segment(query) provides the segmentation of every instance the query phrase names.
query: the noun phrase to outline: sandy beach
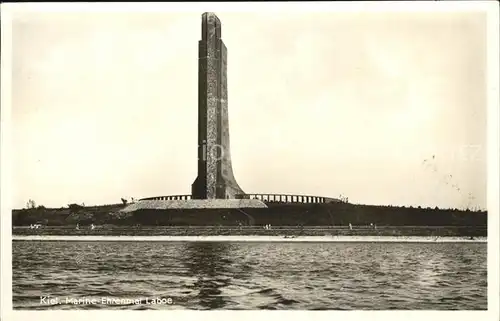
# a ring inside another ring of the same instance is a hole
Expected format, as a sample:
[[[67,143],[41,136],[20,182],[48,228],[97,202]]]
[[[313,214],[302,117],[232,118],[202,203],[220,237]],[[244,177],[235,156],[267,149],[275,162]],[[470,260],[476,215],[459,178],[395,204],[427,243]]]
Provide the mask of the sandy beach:
[[[385,242],[418,243],[487,243],[487,237],[475,237],[472,239],[469,237],[453,237],[401,236],[299,236],[295,237],[291,236],[264,236],[260,235],[250,236],[235,235],[231,236],[226,235],[216,236],[110,236],[88,235],[82,236],[60,235],[15,235],[11,238],[15,241],[23,240],[24,241],[126,241],[131,241],[136,242],[140,241],[159,242]]]

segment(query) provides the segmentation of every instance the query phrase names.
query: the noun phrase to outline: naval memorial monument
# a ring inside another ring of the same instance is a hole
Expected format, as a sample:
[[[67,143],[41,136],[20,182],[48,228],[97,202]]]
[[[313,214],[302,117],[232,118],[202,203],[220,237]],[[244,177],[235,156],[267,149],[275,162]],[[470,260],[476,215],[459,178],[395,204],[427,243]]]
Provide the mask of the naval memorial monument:
[[[211,13],[204,13],[202,17],[202,38],[199,42],[198,111],[198,175],[192,186],[192,199],[234,199],[238,195],[244,193],[235,180],[231,164],[228,117],[227,67],[227,50],[221,38],[221,23],[217,16]]]
[[[227,66],[227,49],[222,39],[222,25],[220,19],[213,13],[202,13],[201,39],[199,43],[198,62],[198,99],[197,176],[191,187],[191,194],[148,197],[130,205],[123,210],[127,212],[140,210],[193,209],[267,208],[267,202],[292,204],[297,203],[319,203],[340,202],[336,199],[318,196],[258,193],[248,194],[244,192],[235,179],[232,167],[230,148],[228,113]]]
[[[153,233],[180,235],[234,234],[249,235],[276,233],[303,235],[395,235],[486,236],[487,218],[486,211],[476,212],[453,209],[440,209],[352,204],[347,199],[341,200],[319,196],[244,192],[236,180],[232,168],[229,136],[227,74],[227,48],[222,40],[221,21],[214,13],[203,13],[202,18],[202,34],[199,42],[198,65],[198,98],[197,175],[190,187],[190,194],[147,197],[131,204],[127,203],[88,207],[71,204],[67,208],[47,209],[43,207],[13,210],[12,215],[13,226],[20,226],[12,234],[61,234],[74,233],[145,235]],[[21,226],[40,223],[62,227],[68,223],[86,225],[94,224],[101,225],[111,224],[124,229],[73,230],[61,229],[26,229]],[[131,228],[138,225],[145,226],[170,226],[167,230],[156,230]],[[261,228],[268,225],[286,227],[287,231],[275,232]],[[188,229],[189,226],[205,226],[205,229]],[[373,224],[380,228],[364,228]],[[226,225],[227,229],[212,228]],[[307,226],[315,227],[308,230],[301,229]],[[360,228],[350,229],[351,224]],[[319,225],[328,229],[316,229]]]

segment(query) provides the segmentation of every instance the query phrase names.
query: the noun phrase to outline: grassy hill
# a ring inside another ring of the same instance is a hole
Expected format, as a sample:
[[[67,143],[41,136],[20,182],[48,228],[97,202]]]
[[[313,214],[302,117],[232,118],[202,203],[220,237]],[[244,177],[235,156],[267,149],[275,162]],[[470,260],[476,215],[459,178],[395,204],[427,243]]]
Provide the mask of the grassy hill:
[[[261,225],[270,224],[277,226],[345,226],[350,223],[357,226],[366,226],[372,223],[381,226],[455,226],[484,228],[487,224],[487,211],[468,211],[453,209],[441,209],[362,205],[343,203],[311,204],[298,204],[276,203],[267,203],[269,208],[257,208],[237,210],[233,209],[181,210],[145,210],[128,213],[119,212],[127,205],[116,204],[97,206],[81,206],[74,204],[68,207],[58,208],[50,208],[40,207],[28,209],[12,210],[12,226],[24,226],[37,223],[48,226],[63,226],[88,225],[92,224],[99,225],[132,226],[140,225],[145,226],[216,226]]]

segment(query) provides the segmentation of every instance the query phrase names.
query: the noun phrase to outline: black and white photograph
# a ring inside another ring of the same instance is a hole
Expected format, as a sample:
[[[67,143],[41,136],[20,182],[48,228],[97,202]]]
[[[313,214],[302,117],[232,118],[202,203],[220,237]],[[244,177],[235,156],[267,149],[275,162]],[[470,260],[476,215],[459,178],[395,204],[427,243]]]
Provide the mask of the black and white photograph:
[[[419,1],[389,4],[372,2],[218,3],[120,3],[2,4],[2,196],[2,318],[30,310],[35,319],[44,312],[165,310],[163,320],[176,310],[261,310],[274,319],[272,310],[310,311],[312,319],[316,310],[341,311],[474,311],[462,319],[499,320],[498,101],[498,4],[493,1]],[[238,311],[226,318],[238,320]]]

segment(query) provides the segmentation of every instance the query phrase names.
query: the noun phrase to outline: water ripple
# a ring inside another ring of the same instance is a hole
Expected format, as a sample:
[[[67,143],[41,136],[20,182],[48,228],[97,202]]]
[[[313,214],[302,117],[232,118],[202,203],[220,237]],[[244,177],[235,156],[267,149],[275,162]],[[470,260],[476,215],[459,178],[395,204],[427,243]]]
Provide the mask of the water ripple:
[[[486,244],[465,244],[443,243],[439,244],[367,243],[239,243],[101,242],[14,241],[13,246],[13,304],[15,309],[140,309],[281,309],[342,310],[365,309],[371,310],[404,309],[447,310],[487,309],[487,285]],[[48,302],[47,297],[57,301]]]

